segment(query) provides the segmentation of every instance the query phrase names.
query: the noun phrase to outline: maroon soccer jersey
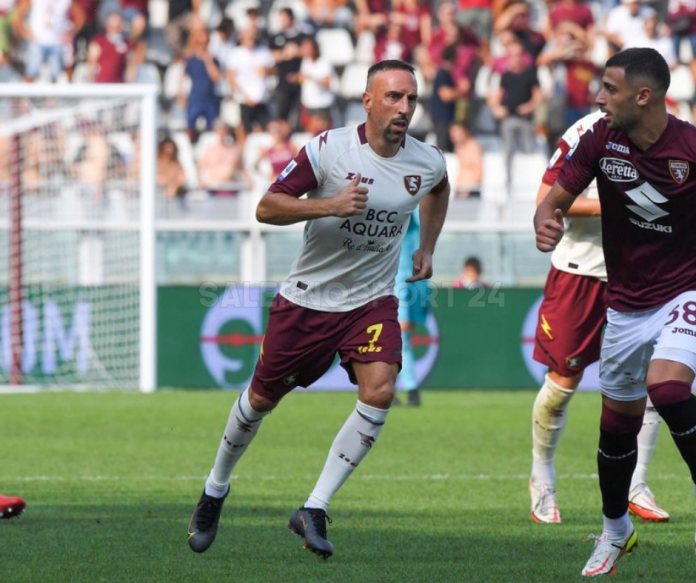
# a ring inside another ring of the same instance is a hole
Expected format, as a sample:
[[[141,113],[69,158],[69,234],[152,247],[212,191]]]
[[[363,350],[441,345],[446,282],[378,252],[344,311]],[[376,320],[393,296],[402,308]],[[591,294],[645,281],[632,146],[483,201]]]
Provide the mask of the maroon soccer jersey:
[[[667,127],[656,143],[644,152],[638,149],[624,133],[609,129],[604,119],[599,120],[590,131],[582,136],[574,153],[562,167],[558,180],[559,184],[572,195],[578,196],[596,176],[602,213],[603,248],[607,266],[609,307],[619,311],[628,312],[648,310],[659,306],[687,290],[696,290],[696,176],[689,171],[696,162],[696,127],[670,116]]]

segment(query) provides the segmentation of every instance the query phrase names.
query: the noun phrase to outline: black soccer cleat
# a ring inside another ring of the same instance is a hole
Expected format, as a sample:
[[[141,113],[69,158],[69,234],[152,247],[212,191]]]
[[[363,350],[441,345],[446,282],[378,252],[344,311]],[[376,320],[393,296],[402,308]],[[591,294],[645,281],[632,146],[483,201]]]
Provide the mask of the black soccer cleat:
[[[305,539],[305,543],[304,547],[325,559],[329,558],[333,553],[333,545],[328,541],[326,525],[327,521],[330,525],[332,521],[323,509],[306,508],[302,507],[296,511],[294,515],[290,519],[288,527],[293,533]]]
[[[229,493],[229,488],[228,492],[221,498],[209,496],[204,491],[195,509],[188,527],[188,542],[190,547],[194,552],[203,553],[211,546],[215,539],[222,509],[225,500]]]
[[[418,407],[421,405],[420,393],[419,389],[415,389],[408,392],[408,402],[409,406]]]

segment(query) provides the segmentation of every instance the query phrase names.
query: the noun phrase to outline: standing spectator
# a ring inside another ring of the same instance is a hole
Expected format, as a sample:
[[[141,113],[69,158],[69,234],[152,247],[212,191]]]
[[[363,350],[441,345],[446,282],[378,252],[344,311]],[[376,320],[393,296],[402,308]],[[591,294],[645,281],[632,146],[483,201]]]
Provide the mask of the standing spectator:
[[[234,138],[224,121],[218,119],[215,123],[215,131],[220,139],[206,148],[200,154],[197,165],[200,186],[218,195],[225,194],[237,194],[241,190],[239,176],[243,179],[245,185],[250,191],[253,185],[251,178],[244,165],[242,149],[239,145],[235,143]]]
[[[400,24],[392,20],[386,26],[381,28],[377,31],[374,52],[374,56],[375,62],[386,60],[402,60],[407,61],[409,57],[407,48],[402,38],[402,28]]]
[[[175,142],[171,138],[167,137],[159,142],[157,153],[157,165],[156,184],[159,190],[167,199],[176,198],[182,199],[186,191],[186,176],[182,165],[178,158],[178,148]]]
[[[349,7],[347,0],[303,0],[307,6],[309,17],[309,24],[316,30],[327,27],[332,28],[349,28],[353,20],[353,14]]]
[[[522,151],[527,154],[533,153],[535,149],[535,130],[532,118],[534,112],[542,102],[543,98],[535,66],[528,67],[524,65],[523,60],[524,50],[521,44],[515,43],[508,48],[509,70],[500,76],[500,88],[489,93],[488,104],[495,118],[499,120],[505,154],[505,158],[508,186],[512,181],[512,162],[517,142],[519,141]]]
[[[473,137],[465,124],[460,122],[454,122],[450,128],[450,137],[458,163],[459,170],[457,175],[454,179],[453,189],[457,198],[480,198],[480,192],[483,179],[483,149],[480,143]]]
[[[198,14],[202,0],[170,0],[168,3],[169,6],[166,33],[168,42],[174,53],[175,59],[179,59],[183,54],[187,40],[187,36],[193,17]]]
[[[270,168],[270,173],[265,174],[264,179],[274,181],[294,158],[298,152],[291,139],[292,129],[289,123],[281,118],[268,123],[268,133],[273,137],[274,141],[270,147],[263,150],[255,164],[254,168],[258,171],[262,171],[262,163],[265,161],[269,162]]]
[[[414,51],[421,45],[428,46],[432,36],[432,12],[430,4],[427,0],[392,0],[392,9],[389,15],[389,21],[400,25],[402,32],[402,41],[406,48],[406,61],[410,62],[414,60]]]
[[[34,81],[44,64],[48,64],[50,68],[50,79],[55,82],[62,72],[73,64],[73,43],[74,31],[82,28],[85,18],[82,8],[76,0],[20,0],[18,7],[17,22],[21,36],[26,39],[28,46],[25,81]]]
[[[123,37],[123,20],[119,12],[113,12],[106,18],[105,33],[97,34],[89,44],[87,56],[87,63],[89,74],[89,78],[92,82],[103,83],[123,83],[126,79],[126,75],[129,64],[130,52],[133,46],[132,41]]]
[[[181,94],[181,99],[186,102],[187,120],[187,128],[192,141],[196,141],[198,134],[197,121],[201,118],[205,119],[205,130],[212,130],[214,123],[220,112],[220,98],[216,91],[216,87],[221,77],[219,63],[208,52],[209,35],[202,20],[195,18],[192,24],[186,49],[185,62],[185,72],[191,82],[188,97]]]
[[[442,63],[436,74],[433,84],[433,93],[430,105],[430,113],[438,147],[445,152],[452,152],[453,147],[449,134],[449,127],[455,119],[456,107],[456,100],[462,96],[455,83],[452,72],[456,55],[456,46],[450,45],[443,50]]]
[[[681,44],[685,39],[690,43],[693,57],[689,64],[693,78],[696,82],[696,0],[669,0],[668,5],[668,21],[670,28],[674,49],[677,59],[680,59],[680,52]]]
[[[355,26],[356,36],[359,37],[365,31],[373,33],[386,24],[388,20],[389,8],[387,0],[355,0],[356,13]]]
[[[82,24],[79,28],[75,22],[73,22],[74,30],[74,56],[76,62],[84,62],[87,58],[87,54],[89,43],[97,32],[99,32],[98,10],[99,6],[99,0],[76,0],[82,10],[84,17]],[[69,74],[72,75],[72,70]]]
[[[604,29],[606,37],[612,50],[616,52],[622,50],[628,42],[637,42],[641,43],[645,41],[646,37],[644,21],[648,17],[656,13],[652,8],[642,5],[641,0],[621,0],[621,5],[615,7],[608,13]]]
[[[496,34],[500,35],[503,31],[510,30],[521,44],[526,52],[536,59],[544,48],[545,43],[545,39],[543,35],[537,31],[532,29],[530,22],[531,13],[529,5],[524,2],[514,2],[506,7],[495,22],[494,27]]]
[[[472,31],[476,36],[481,46],[481,56],[484,62],[488,62],[490,55],[490,41],[493,29],[493,0],[458,0],[458,7],[457,20],[458,24],[468,30]]]
[[[558,0],[550,6],[545,34],[547,38],[551,38],[553,31],[563,24],[568,23],[572,23],[581,29],[586,36],[582,39],[586,41],[590,49],[594,46],[595,30],[595,25],[594,16],[591,9],[584,0]]]
[[[299,75],[299,81],[301,85],[301,103],[307,118],[305,126],[306,130],[315,135],[319,126],[324,124],[326,119],[331,119],[331,110],[335,101],[335,96],[332,86],[335,81],[335,74],[332,63],[321,57],[319,45],[314,38],[305,38],[302,43],[302,54],[303,58]]]
[[[227,63],[230,57],[230,53],[234,50],[235,46],[234,36],[235,32],[235,26],[233,21],[227,17],[223,17],[215,30],[211,33],[208,48],[208,52],[223,66]]]
[[[242,126],[239,137],[243,140],[244,136],[254,130],[255,127],[265,128],[269,117],[268,107],[270,92],[266,83],[266,76],[273,71],[274,63],[272,54],[268,48],[259,44],[256,37],[256,32],[254,28],[247,27],[240,32],[239,45],[230,54],[230,60],[226,65],[228,81],[231,88],[235,93],[237,101],[240,103]]]
[[[631,48],[638,47],[655,49],[666,61],[671,71],[679,64],[678,59],[672,39],[664,35],[660,34],[658,15],[654,13],[644,18],[644,24],[645,38],[629,39],[624,48]]]

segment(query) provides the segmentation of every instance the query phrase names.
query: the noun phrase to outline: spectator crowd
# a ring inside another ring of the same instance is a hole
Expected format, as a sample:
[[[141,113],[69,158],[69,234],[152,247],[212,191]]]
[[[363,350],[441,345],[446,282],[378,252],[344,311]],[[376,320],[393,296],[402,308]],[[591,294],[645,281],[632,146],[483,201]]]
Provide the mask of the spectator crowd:
[[[494,173],[506,177],[503,186],[513,190],[525,165],[515,164],[516,156],[546,159],[565,128],[591,111],[606,58],[628,47],[645,46],[659,50],[673,70],[673,85],[668,96],[673,114],[691,120],[696,74],[696,0],[171,0],[0,0],[0,82],[111,83],[157,83],[161,87],[158,120],[160,133],[157,179],[163,197],[184,199],[194,189],[215,196],[232,196],[242,191],[268,184],[309,138],[333,127],[363,120],[361,98],[368,66],[381,59],[402,59],[416,66],[419,84],[419,104],[412,125],[413,135],[437,145],[446,156],[455,199],[481,198]],[[87,127],[85,148],[79,152],[80,178],[96,197],[102,175],[86,160],[103,159],[118,168],[118,153],[98,141],[94,127]],[[496,154],[495,165],[486,164],[487,156]]]

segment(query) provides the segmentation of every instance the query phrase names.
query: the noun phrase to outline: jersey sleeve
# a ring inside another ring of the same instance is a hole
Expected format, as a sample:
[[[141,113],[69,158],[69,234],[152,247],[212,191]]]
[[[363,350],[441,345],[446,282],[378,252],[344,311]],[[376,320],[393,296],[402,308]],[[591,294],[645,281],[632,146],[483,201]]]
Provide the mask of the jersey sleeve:
[[[591,131],[582,135],[576,147],[570,150],[565,157],[565,161],[560,169],[557,180],[561,187],[574,196],[581,194],[590,184],[595,177],[595,162],[600,153],[601,138],[596,131]]]
[[[439,162],[434,180],[434,185],[430,192],[438,194],[447,188],[449,184],[445,159],[443,154],[439,148],[433,146],[437,153],[437,158]]]
[[[561,169],[572,147],[564,140],[560,140],[554,153],[550,160],[546,170],[542,178],[543,183],[549,186],[553,186],[557,179]]]
[[[325,158],[328,148],[326,147],[328,131],[311,140],[286,167],[278,176],[275,182],[269,187],[269,191],[283,193],[299,198],[308,192],[317,189],[323,183],[325,175],[324,166],[326,162]]]

